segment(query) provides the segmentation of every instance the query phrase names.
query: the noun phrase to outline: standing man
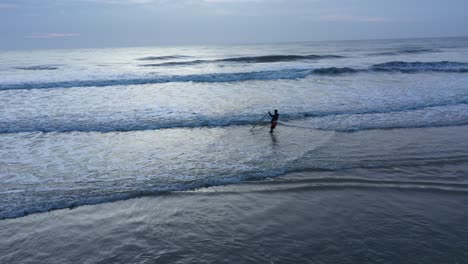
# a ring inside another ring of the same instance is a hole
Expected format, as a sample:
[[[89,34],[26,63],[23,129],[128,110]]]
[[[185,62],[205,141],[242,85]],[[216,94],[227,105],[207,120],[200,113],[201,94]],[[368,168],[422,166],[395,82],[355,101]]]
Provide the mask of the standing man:
[[[278,110],[276,109],[275,108],[273,116],[270,112],[269,110],[268,115],[269,113],[270,117],[272,117],[271,122],[271,126],[270,133],[273,133],[273,131],[275,128],[277,124],[279,116]]]

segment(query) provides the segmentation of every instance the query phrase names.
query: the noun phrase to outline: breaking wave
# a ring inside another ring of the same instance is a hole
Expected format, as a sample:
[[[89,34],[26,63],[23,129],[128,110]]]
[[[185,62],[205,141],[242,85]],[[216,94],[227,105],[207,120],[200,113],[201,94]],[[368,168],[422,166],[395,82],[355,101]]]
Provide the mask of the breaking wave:
[[[278,179],[266,180],[287,174],[290,170],[284,169],[275,173],[267,172],[262,174],[238,175],[222,178],[207,178],[195,181],[145,186],[136,186],[127,190],[115,189],[91,190],[81,189],[65,191],[55,190],[50,197],[43,197],[49,193],[37,194],[35,201],[0,210],[0,220],[22,217],[32,214],[62,209],[71,209],[85,205],[92,205],[126,200],[134,198],[164,194],[182,192],[188,195],[205,195],[250,192],[276,192],[293,191],[299,189],[315,189],[319,190],[351,188],[356,189],[386,189],[407,190],[431,192],[468,193],[468,184],[461,182],[431,181],[399,180],[378,180],[363,178],[342,178],[326,177],[299,179]],[[198,192],[194,190],[216,186],[227,186],[226,190],[206,192]],[[307,169],[303,171],[311,171]],[[295,170],[299,172],[303,170]]]
[[[247,63],[266,63],[283,62],[305,60],[314,60],[323,59],[340,58],[344,58],[343,56],[335,55],[267,55],[265,56],[261,56],[239,57],[229,58],[213,60],[204,60],[182,61],[170,62],[154,64],[146,64],[140,66],[149,67],[172,66],[183,66],[200,64],[209,63],[224,62]]]
[[[44,70],[55,70],[59,69],[59,67],[55,65],[35,65],[31,66],[28,66],[14,67],[14,69],[21,70],[29,70],[33,71]]]
[[[216,61],[204,60],[193,60],[191,61],[177,61],[161,63],[153,64],[144,64],[139,66],[148,67],[152,67],[169,66],[185,66],[201,64],[206,63],[211,63]]]
[[[468,98],[461,98],[456,101],[451,100],[425,104],[376,109],[363,109],[336,111],[281,112],[282,125],[292,127],[323,130],[332,130],[346,132],[352,132],[361,130],[399,128],[468,125]],[[160,120],[137,115],[133,112],[126,114],[98,118],[92,114],[75,117],[53,117],[43,118],[38,123],[35,118],[4,122],[0,121],[0,133],[48,132],[121,132],[181,128],[220,127],[247,125],[254,125],[258,120],[258,113],[221,116],[209,116],[180,114],[178,118]],[[432,112],[429,118],[424,118],[428,111]]]
[[[344,58],[343,56],[335,55],[269,55],[267,56],[260,56],[246,57],[230,58],[218,60],[219,61],[237,62],[252,63],[258,63],[279,62],[287,61],[306,60],[329,59],[332,58]]]
[[[375,64],[366,69],[356,69],[348,67],[331,67],[311,69],[287,69],[264,71],[220,73],[195,74],[185,75],[151,75],[147,77],[135,78],[127,78],[100,80],[79,80],[48,82],[34,82],[6,84],[0,84],[0,90],[31,89],[65,88],[80,87],[100,87],[126,85],[140,85],[164,83],[179,82],[211,83],[226,82],[257,81],[282,80],[289,80],[305,78],[310,75],[328,75],[332,76],[357,73],[362,72],[394,72],[407,73],[430,72],[468,73],[468,63],[444,61],[436,62],[413,62],[393,61],[379,64]]]
[[[172,55],[168,56],[151,56],[140,58],[139,58],[136,60],[145,61],[164,60],[176,59],[185,58],[191,58],[191,56],[179,55]]]
[[[334,67],[331,67],[327,68],[323,68],[315,69],[312,71],[314,74],[323,75],[339,75],[351,73],[356,73],[364,71],[366,70],[363,70],[355,69],[347,67],[340,68]]]
[[[463,126],[468,125],[468,103],[457,104],[442,106],[433,106],[424,108],[396,111],[355,114],[345,114],[330,116],[324,116],[305,120],[298,125],[294,125],[295,122],[285,125],[295,127],[311,129],[336,131],[345,132],[353,132],[365,130],[386,129],[414,128],[452,126]]]
[[[457,72],[464,73],[468,72],[468,63],[460,62],[443,61],[437,62],[412,62],[396,61],[386,62],[387,63],[376,64],[371,67],[371,70],[375,71],[394,72],[410,73],[417,72],[425,72],[429,71],[440,72]]]
[[[381,52],[373,53],[369,53],[370,56],[388,56],[397,55],[412,54],[427,53],[431,53],[440,52],[440,50],[424,48],[404,48],[394,51]]]
[[[67,208],[71,209],[85,205],[91,205],[112,202],[134,198],[162,194],[170,192],[190,191],[195,189],[233,184],[249,180],[257,180],[284,175],[286,171],[283,169],[278,169],[273,172],[254,173],[239,175],[234,175],[216,178],[210,177],[198,180],[167,183],[152,183],[140,183],[136,185],[125,187],[118,187],[112,186],[105,188],[100,188],[98,192],[95,187],[76,189],[55,190],[55,191],[28,190],[28,192],[37,192],[34,202],[30,202],[26,204],[22,204],[8,208],[3,208],[0,204],[0,220],[22,217],[34,213],[38,213]],[[24,196],[21,191],[16,195]],[[7,195],[14,195],[17,193],[7,193]],[[47,197],[48,193],[53,194]]]
[[[77,80],[69,81],[47,82],[8,84],[0,84],[0,90],[31,89],[64,88],[81,87],[99,87],[123,85],[138,85],[164,83],[175,82],[206,82],[210,83],[221,82],[233,82],[255,80],[270,80],[293,79],[303,78],[310,74],[310,69],[285,69],[287,70],[266,71],[248,72],[226,73],[195,74],[189,75],[179,75],[157,76],[143,78],[121,79],[97,80]]]

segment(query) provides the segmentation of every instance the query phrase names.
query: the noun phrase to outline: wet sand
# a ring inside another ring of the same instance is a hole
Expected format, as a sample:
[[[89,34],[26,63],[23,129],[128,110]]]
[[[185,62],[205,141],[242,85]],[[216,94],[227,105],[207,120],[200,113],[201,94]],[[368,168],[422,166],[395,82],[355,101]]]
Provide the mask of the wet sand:
[[[468,257],[468,213],[465,209],[468,199],[467,192],[448,191],[372,184],[366,187],[362,183],[352,186],[323,184],[322,187],[305,182],[311,177],[316,178],[318,174],[305,172],[293,174],[271,180],[264,184],[256,182],[220,187],[206,188],[188,192],[179,192],[110,203],[60,210],[0,221],[0,258],[2,263],[464,263]]]

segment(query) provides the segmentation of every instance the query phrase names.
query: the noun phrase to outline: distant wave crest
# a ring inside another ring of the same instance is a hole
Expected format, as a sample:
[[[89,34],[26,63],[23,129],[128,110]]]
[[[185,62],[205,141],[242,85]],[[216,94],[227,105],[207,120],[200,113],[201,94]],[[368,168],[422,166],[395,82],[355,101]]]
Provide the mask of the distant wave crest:
[[[14,67],[14,69],[23,70],[30,70],[34,71],[41,70],[55,70],[59,69],[59,67],[55,65],[35,65],[31,66],[26,66]]]
[[[151,56],[140,58],[139,58],[136,60],[145,61],[164,60],[176,59],[185,58],[189,58],[192,56],[180,55],[171,55],[167,56]]]
[[[149,67],[174,66],[183,66],[200,64],[209,63],[224,62],[247,63],[267,63],[282,62],[304,60],[315,60],[322,59],[343,58],[343,56],[335,55],[267,55],[263,56],[256,56],[238,57],[221,59],[211,60],[203,60],[181,61],[169,62],[153,64],[145,64],[140,66]]]
[[[146,67],[153,67],[172,66],[184,66],[195,65],[205,63],[215,62],[214,61],[206,60],[193,60],[191,61],[174,61],[161,63],[149,64],[144,64],[139,66]]]
[[[138,85],[164,83],[175,82],[206,82],[210,83],[221,82],[233,82],[253,80],[270,80],[293,79],[303,78],[310,74],[310,69],[284,69],[286,70],[246,72],[226,73],[194,74],[190,75],[179,75],[157,76],[142,78],[120,79],[98,80],[79,80],[69,81],[47,82],[8,84],[0,84],[0,90],[29,89],[65,88],[80,87],[99,87],[123,85]]]
[[[429,53],[439,52],[441,51],[436,49],[422,48],[404,48],[393,51],[379,52],[375,53],[371,53],[368,55],[373,56],[386,56],[399,55],[410,54]]]
[[[436,62],[414,62],[392,61],[379,64],[375,64],[366,69],[358,69],[347,67],[331,67],[311,69],[286,69],[266,71],[240,72],[218,73],[214,73],[183,75],[151,75],[146,77],[136,78],[126,78],[98,80],[79,80],[48,82],[6,83],[0,85],[0,90],[31,89],[65,88],[80,87],[100,87],[124,85],[140,85],[164,83],[179,82],[211,83],[224,82],[258,81],[281,80],[292,80],[305,78],[310,75],[325,75],[334,76],[348,74],[353,74],[363,72],[392,72],[407,73],[430,72],[468,73],[468,63],[444,61]]]
[[[386,62],[387,63],[376,64],[371,67],[371,70],[375,71],[394,72],[401,72],[405,73],[420,72],[432,71],[437,72],[458,72],[463,73],[468,72],[468,63],[460,62],[443,61],[435,62],[412,62],[396,61]]]
[[[366,71],[364,70],[360,70],[347,67],[337,68],[339,67],[331,67],[327,68],[323,68],[315,69],[312,71],[314,74],[325,75],[338,75],[352,73],[356,73],[362,71]]]
[[[239,62],[252,63],[258,63],[279,62],[287,61],[308,60],[324,59],[335,58],[343,58],[343,56],[335,55],[268,55],[266,56],[241,57],[234,58],[230,58],[218,60],[219,61]]]

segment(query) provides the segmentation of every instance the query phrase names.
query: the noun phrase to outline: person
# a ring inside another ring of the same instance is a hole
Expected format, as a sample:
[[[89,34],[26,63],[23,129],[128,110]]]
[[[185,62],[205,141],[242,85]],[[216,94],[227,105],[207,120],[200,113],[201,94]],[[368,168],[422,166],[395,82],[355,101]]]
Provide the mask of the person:
[[[268,115],[269,113],[270,117],[272,117],[271,122],[271,126],[270,133],[273,133],[273,131],[275,128],[277,124],[279,118],[279,114],[277,108],[276,110],[275,108],[273,116],[270,112],[269,110]]]

